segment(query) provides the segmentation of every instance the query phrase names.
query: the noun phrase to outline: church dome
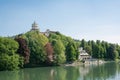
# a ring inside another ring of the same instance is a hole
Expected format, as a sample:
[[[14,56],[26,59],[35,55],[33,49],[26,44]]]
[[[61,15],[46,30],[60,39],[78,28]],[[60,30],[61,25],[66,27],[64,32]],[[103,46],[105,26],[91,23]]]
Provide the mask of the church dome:
[[[32,25],[32,30],[39,30],[38,25],[34,20],[34,23]]]

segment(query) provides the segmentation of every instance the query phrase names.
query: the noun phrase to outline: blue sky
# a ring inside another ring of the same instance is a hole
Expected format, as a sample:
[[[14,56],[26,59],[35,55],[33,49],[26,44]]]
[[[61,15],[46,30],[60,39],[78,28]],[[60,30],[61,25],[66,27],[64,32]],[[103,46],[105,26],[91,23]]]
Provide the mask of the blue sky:
[[[10,36],[15,35],[20,33],[24,33],[30,30],[31,29],[31,25],[35,20],[39,25],[40,31],[44,32],[47,29],[58,31],[66,35],[76,39],[80,39],[80,40],[84,38],[86,40],[104,40],[109,42],[116,43],[120,44],[120,0],[0,0],[0,36]]]

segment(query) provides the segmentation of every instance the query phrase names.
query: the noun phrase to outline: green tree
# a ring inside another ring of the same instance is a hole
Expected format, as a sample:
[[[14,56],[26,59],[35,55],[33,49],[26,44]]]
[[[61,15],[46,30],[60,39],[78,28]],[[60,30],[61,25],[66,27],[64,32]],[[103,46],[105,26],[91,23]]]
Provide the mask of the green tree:
[[[38,31],[30,31],[20,36],[25,39],[26,39],[28,46],[30,50],[30,64],[37,65],[43,64],[46,60],[47,59],[46,54],[47,56],[45,49],[45,47],[44,47],[48,42],[48,38],[42,34]]]
[[[53,39],[59,40],[60,38],[60,36],[55,33],[50,33],[49,40],[51,43]]]
[[[21,66],[19,67],[23,66],[23,58],[19,56],[16,52],[18,48],[18,43],[14,40],[10,38],[6,38],[0,37],[0,70],[12,70],[20,68],[18,67]]]
[[[81,41],[81,45],[79,46],[83,47],[84,50],[87,45],[87,43],[83,38]]]
[[[61,41],[65,47],[67,46],[68,42],[75,41],[70,37],[68,37],[58,32],[54,33],[50,33],[49,39],[50,43],[53,39],[60,40],[61,40]]]
[[[92,47],[90,46],[86,46],[85,49],[88,54],[92,55]]]
[[[0,54],[0,71],[3,70],[14,70],[19,69],[19,64],[21,67],[20,62],[19,57],[20,59],[19,55],[15,54],[11,56],[10,56],[6,54],[2,54],[1,56]]]
[[[65,51],[64,52],[66,54],[66,59],[68,56],[67,53],[70,53],[68,52],[69,50],[68,50],[71,47],[67,45],[70,43],[72,44],[72,48],[71,49],[73,50],[71,52],[73,51],[74,57],[73,58],[75,60],[78,59],[78,56],[79,56],[79,51],[78,51],[78,47],[80,43],[78,41],[74,40],[71,37],[68,37],[58,32],[55,33],[51,33],[49,37],[49,40],[51,43],[53,43],[53,44],[55,43],[54,40],[60,40],[64,47],[65,47]],[[71,58],[72,58],[72,55]],[[68,49],[67,49],[68,48]]]
[[[115,60],[118,56],[118,51],[116,51],[116,46],[114,44],[110,44],[109,48],[108,49],[108,58],[111,59]]]
[[[66,57],[67,61],[75,61],[76,59],[76,54],[75,49],[72,43],[69,42],[66,48]]]
[[[54,40],[53,39],[52,44],[54,51],[54,63],[58,65],[60,65],[60,64],[65,62],[66,61],[65,52],[65,48],[62,42],[60,41],[62,40]]]

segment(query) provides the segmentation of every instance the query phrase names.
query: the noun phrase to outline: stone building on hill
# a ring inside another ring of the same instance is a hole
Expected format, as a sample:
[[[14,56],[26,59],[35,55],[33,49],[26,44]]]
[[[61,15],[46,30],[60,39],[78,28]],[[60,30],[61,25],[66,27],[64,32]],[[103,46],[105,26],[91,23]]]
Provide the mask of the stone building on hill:
[[[58,31],[50,31],[48,28],[44,33],[45,36],[49,37],[50,33],[56,33]]]
[[[58,31],[52,31],[48,29],[44,32],[40,32],[42,34],[48,37],[49,37],[50,33],[56,33]],[[39,27],[37,23],[34,21],[34,24],[33,22],[31,31],[33,31],[38,30],[39,32],[39,30],[38,26]]]

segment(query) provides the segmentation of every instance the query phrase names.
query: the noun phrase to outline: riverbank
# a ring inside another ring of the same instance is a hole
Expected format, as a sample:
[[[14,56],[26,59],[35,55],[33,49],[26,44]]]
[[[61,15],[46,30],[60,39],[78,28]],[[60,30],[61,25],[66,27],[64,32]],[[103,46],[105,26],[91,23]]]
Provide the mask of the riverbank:
[[[88,59],[84,61],[77,61],[64,64],[64,66],[73,66],[84,65],[85,64],[87,65],[96,64],[94,65],[99,64],[103,64],[109,62],[104,60],[98,59]]]

